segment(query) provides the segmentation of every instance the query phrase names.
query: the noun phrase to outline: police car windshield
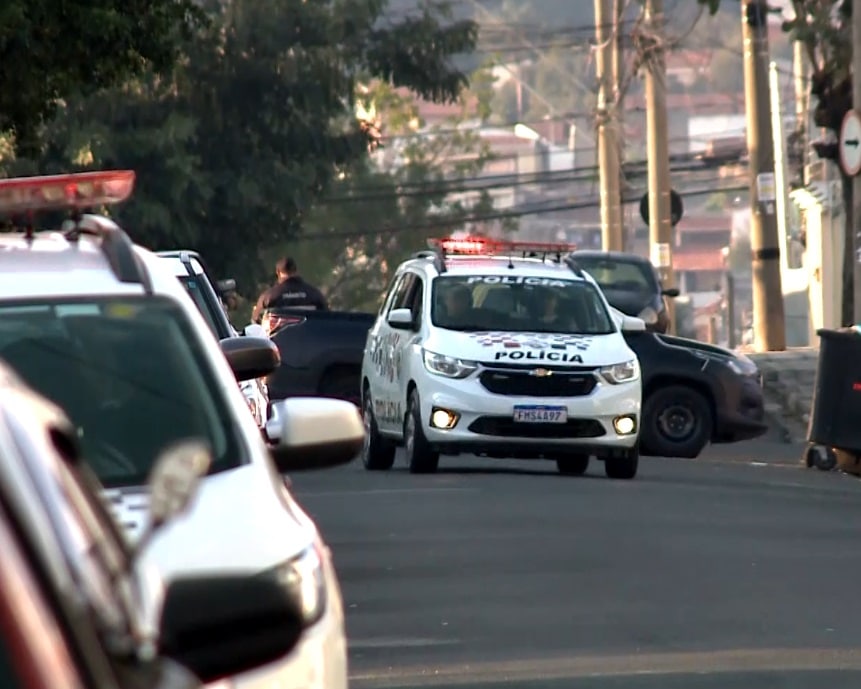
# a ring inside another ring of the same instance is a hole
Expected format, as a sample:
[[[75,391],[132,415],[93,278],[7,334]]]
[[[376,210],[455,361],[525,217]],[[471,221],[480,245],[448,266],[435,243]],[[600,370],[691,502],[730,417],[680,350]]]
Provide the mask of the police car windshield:
[[[241,462],[243,446],[234,429],[235,423],[197,336],[185,315],[171,301],[150,297],[76,300],[50,303],[22,302],[0,305],[0,359],[7,361],[33,388],[63,408],[77,427],[85,457],[102,483],[109,487],[145,484],[157,454],[172,442],[192,436],[207,441],[213,451],[212,472],[233,468]]]
[[[435,326],[451,330],[466,331],[493,330],[511,332],[569,333],[600,335],[616,332],[616,327],[596,287],[587,281],[513,275],[450,276],[446,275],[433,280],[431,319]]]

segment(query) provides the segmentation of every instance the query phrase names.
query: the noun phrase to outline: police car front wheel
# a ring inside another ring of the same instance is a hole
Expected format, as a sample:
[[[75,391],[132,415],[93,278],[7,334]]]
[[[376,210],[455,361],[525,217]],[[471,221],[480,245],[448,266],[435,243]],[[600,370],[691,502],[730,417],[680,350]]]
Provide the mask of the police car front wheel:
[[[417,391],[413,390],[409,397],[404,423],[404,447],[407,462],[411,473],[432,473],[436,471],[439,463],[439,453],[434,451],[428,442],[423,430],[420,405]]]
[[[639,448],[632,448],[623,455],[614,457],[608,457],[604,459],[605,467],[605,473],[608,478],[615,479],[633,479],[636,475],[638,470],[639,456]]]

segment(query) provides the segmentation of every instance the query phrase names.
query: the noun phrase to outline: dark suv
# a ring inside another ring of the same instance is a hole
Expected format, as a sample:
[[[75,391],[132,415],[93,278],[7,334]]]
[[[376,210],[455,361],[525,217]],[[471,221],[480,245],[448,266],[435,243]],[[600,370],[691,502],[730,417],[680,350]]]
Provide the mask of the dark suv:
[[[669,316],[665,299],[679,296],[679,290],[675,288],[664,289],[657,271],[649,260],[633,254],[622,252],[608,252],[583,250],[573,252],[571,256],[581,268],[590,274],[600,286],[611,306],[628,315],[638,317],[645,321],[647,330],[659,333],[666,333],[669,326]]]

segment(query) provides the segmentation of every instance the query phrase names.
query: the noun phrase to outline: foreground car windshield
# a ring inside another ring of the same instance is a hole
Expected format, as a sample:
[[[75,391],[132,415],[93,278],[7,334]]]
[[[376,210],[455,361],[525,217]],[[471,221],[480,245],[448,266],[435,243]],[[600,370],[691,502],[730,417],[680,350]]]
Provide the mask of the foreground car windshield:
[[[577,256],[576,260],[578,265],[592,276],[602,289],[607,289],[635,292],[656,292],[658,288],[650,265],[639,261],[623,261],[598,257],[583,257]]]
[[[241,451],[232,419],[196,337],[182,311],[168,301],[156,298],[136,299],[131,298],[0,305],[0,358],[8,362],[31,386],[63,408],[76,425],[86,458],[105,486],[145,485],[156,455],[170,443],[193,436],[208,441],[214,454],[213,473],[237,466]]]
[[[597,289],[586,281],[503,275],[484,275],[480,276],[447,276],[434,279],[431,316],[434,326],[459,331],[494,330],[510,332],[575,333],[598,335],[615,333],[615,327]]]

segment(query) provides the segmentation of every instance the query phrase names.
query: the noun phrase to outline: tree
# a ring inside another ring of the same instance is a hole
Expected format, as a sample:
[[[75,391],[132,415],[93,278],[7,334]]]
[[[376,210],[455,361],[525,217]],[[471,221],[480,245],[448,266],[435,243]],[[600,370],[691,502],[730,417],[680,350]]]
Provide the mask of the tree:
[[[362,98],[365,112],[377,122],[387,142],[372,159],[358,161],[305,218],[302,236],[272,246],[266,253],[270,266],[283,254],[295,257],[304,276],[321,287],[334,307],[375,311],[399,263],[416,251],[426,248],[426,238],[448,234],[474,218],[481,218],[491,205],[487,189],[465,194],[487,160],[490,152],[472,126],[486,118],[491,92],[487,75],[482,73],[473,78],[473,89],[461,96],[457,115],[429,129],[420,119],[414,98],[379,82],[369,85]]]
[[[72,99],[48,129],[49,146],[36,164],[39,169],[129,167],[139,172],[137,190],[131,201],[117,211],[117,216],[139,242],[156,249],[188,246],[203,251],[218,274],[232,274],[249,291],[271,267],[262,265],[259,249],[298,234],[310,210],[333,180],[348,173],[365,158],[377,134],[356,116],[356,86],[371,78],[408,89],[431,101],[455,101],[469,80],[453,59],[474,49],[477,27],[470,21],[452,21],[445,3],[427,1],[411,11],[386,16],[387,0],[234,0],[223,4],[217,0],[205,6],[211,21],[199,32],[169,79],[151,74],[92,98]]]
[[[204,16],[193,0],[4,0],[0,5],[0,133],[12,133],[17,152],[31,155],[38,150],[40,126],[52,116],[63,99],[117,85],[148,70],[162,72],[172,68],[184,40],[202,24]]]

